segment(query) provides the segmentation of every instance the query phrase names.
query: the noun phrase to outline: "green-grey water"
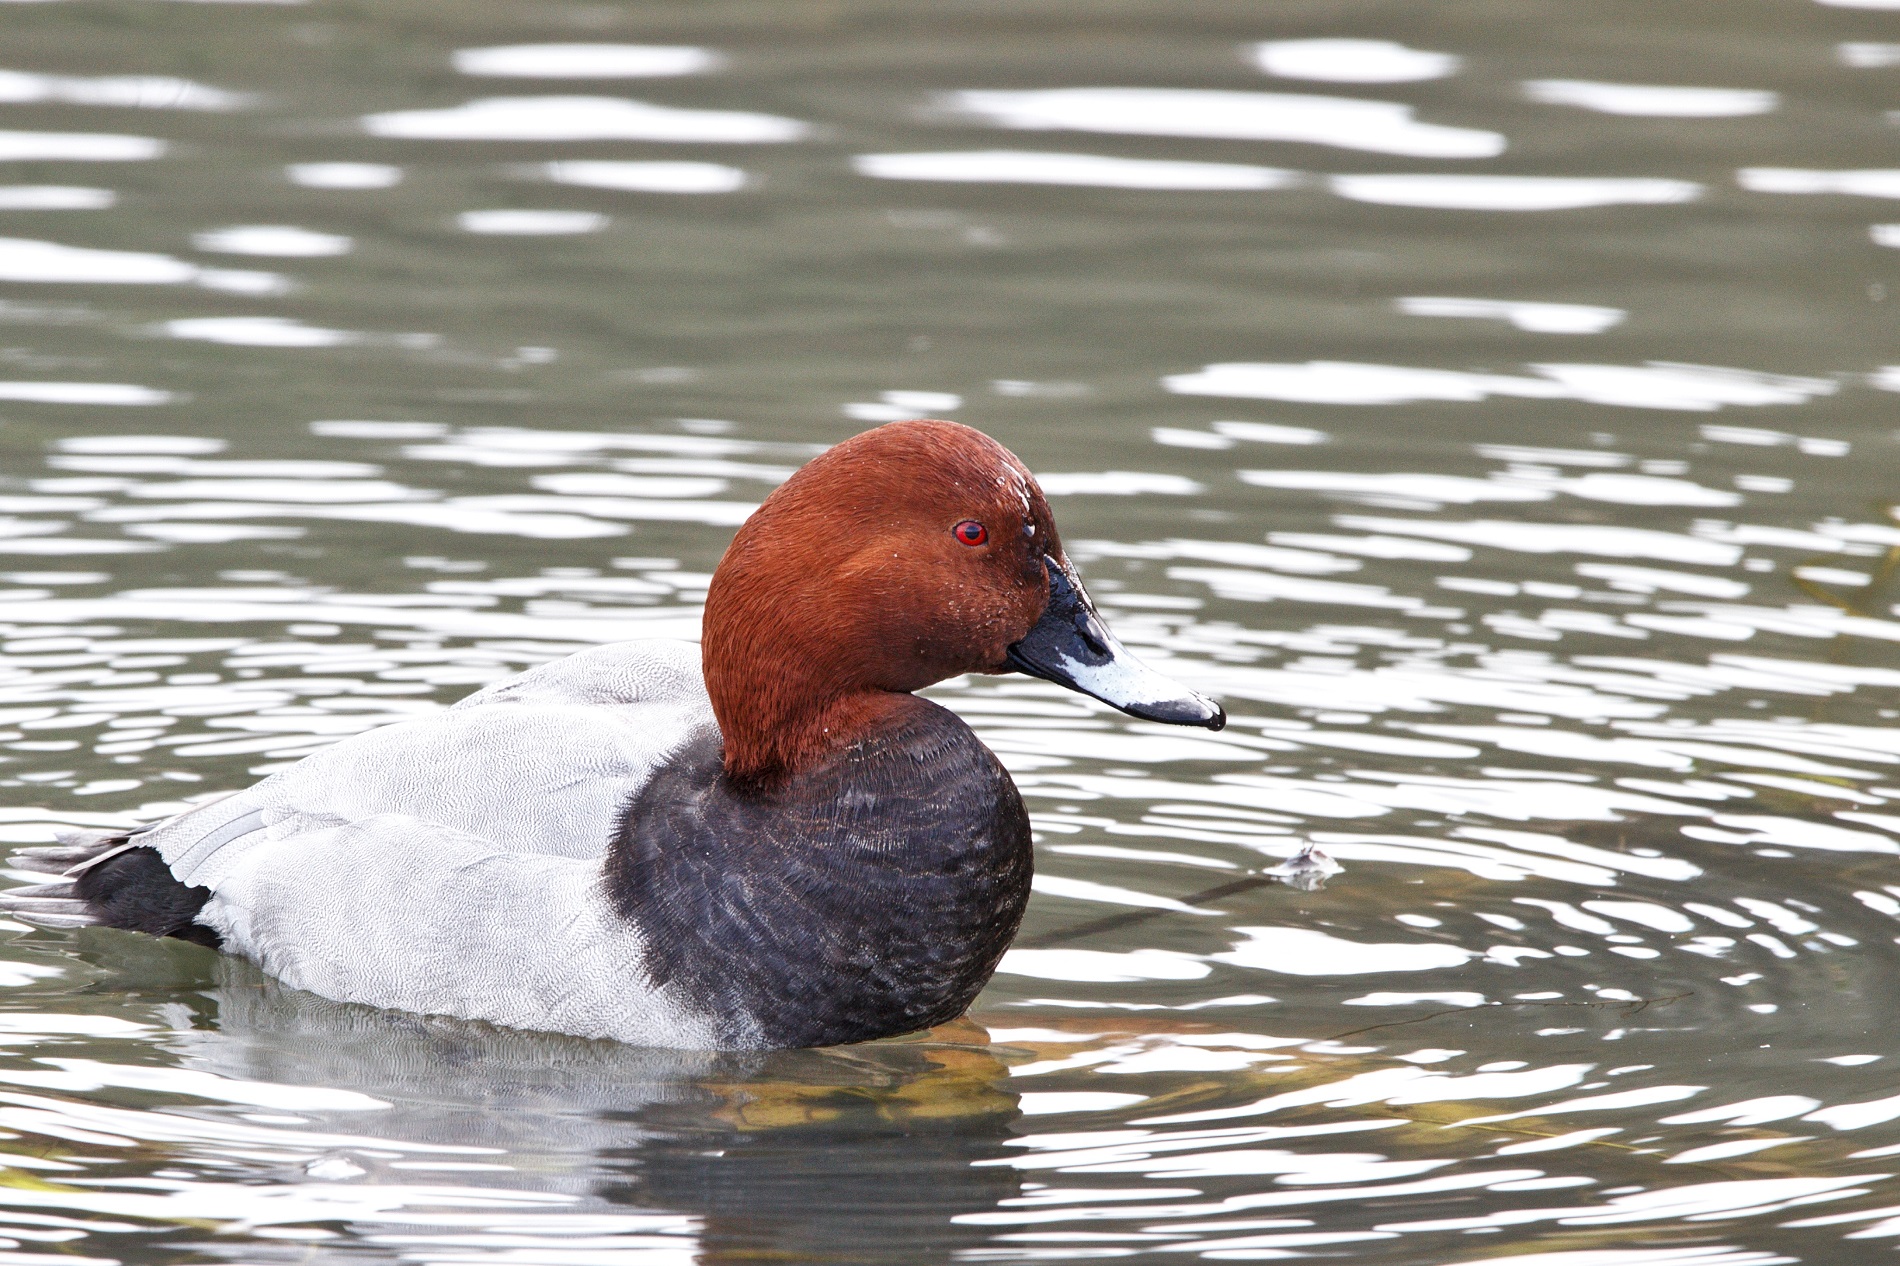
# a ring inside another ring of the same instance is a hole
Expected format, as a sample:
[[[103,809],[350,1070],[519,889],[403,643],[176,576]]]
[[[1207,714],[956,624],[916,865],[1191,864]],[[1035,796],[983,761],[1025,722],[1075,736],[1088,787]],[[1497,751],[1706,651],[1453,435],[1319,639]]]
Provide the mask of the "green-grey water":
[[[149,820],[234,788],[353,732],[438,710],[478,685],[592,643],[696,633],[699,599],[731,529],[802,460],[876,421],[942,415],[986,429],[1037,471],[1096,597],[1125,641],[1230,709],[1218,736],[1142,724],[1020,676],[935,688],[1011,766],[1037,824],[1039,888],[1018,946],[966,1022],[886,1044],[755,1057],[648,1051],[326,1003],[192,945],[0,925],[0,1264],[400,1262],[545,1266],[1320,1258],[1408,1266],[1756,1266],[1889,1260],[1900,1225],[1900,768],[1895,305],[1900,304],[1900,7],[1891,0],[1180,3],[199,3],[57,0],[0,9],[0,843]],[[1315,892],[1264,878],[1310,843],[1345,869]]]

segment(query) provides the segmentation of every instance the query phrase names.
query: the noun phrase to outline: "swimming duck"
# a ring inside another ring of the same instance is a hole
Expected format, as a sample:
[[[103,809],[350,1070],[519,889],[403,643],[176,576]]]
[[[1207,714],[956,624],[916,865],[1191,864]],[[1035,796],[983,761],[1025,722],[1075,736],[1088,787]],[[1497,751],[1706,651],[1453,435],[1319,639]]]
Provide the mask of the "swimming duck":
[[[649,639],[588,649],[479,690],[437,715],[358,734],[236,793],[141,830],[16,852],[13,865],[62,874],[60,881],[4,895],[10,914],[49,926],[95,924],[190,940],[247,957],[287,983],[338,1000],[645,1045],[700,1049],[775,1049],[859,1041],[926,1028],[958,1017],[993,973],[1023,917],[1033,869],[1028,816],[1008,772],[955,714],[912,693],[959,674],[1021,672],[1072,688],[1142,719],[1221,729],[1222,708],[1141,665],[1106,629],[1063,550],[1044,495],[1021,461],[985,434],[951,422],[914,421],[882,425],[823,452],[772,493],[737,532],[709,584],[701,644]]]

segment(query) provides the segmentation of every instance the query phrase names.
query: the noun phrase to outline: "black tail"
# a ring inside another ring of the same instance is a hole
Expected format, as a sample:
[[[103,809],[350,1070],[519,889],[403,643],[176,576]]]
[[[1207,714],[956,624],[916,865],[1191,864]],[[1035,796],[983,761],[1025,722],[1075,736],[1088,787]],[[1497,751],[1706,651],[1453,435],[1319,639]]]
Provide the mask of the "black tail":
[[[0,913],[35,925],[51,927],[106,926],[187,940],[216,949],[222,942],[217,931],[194,921],[211,894],[209,888],[186,885],[173,876],[155,849],[137,845],[128,834],[63,834],[57,846],[16,850],[7,863],[11,868],[59,875],[56,881],[0,892]]]

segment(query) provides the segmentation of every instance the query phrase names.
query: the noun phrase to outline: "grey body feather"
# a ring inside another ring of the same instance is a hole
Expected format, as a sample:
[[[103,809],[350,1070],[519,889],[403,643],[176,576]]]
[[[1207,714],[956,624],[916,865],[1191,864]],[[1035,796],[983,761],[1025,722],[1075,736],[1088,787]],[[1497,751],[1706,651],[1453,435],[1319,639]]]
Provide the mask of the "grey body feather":
[[[219,933],[225,949],[249,957],[288,983],[334,999],[652,1045],[699,1048],[715,1045],[712,1023],[691,1002],[648,982],[642,937],[610,904],[601,881],[602,859],[625,807],[672,752],[714,726],[694,644],[645,640],[587,650],[490,687],[429,718],[392,725],[346,740],[246,789],[129,836],[96,836],[14,854],[14,867],[64,875],[126,847],[153,847],[179,882],[211,890],[197,921]],[[7,895],[8,912],[47,927],[95,923],[65,883]]]

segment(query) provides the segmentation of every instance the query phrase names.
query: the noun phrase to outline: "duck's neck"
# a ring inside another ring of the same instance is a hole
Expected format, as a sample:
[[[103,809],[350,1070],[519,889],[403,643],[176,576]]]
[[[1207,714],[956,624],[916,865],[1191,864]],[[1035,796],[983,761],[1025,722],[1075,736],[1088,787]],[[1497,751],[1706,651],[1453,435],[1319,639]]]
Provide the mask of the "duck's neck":
[[[704,679],[723,738],[723,762],[726,775],[739,785],[770,789],[825,761],[836,752],[888,722],[913,697],[865,685],[837,646],[784,637],[785,629],[760,621],[721,621],[710,618],[715,612],[710,606],[703,642]]]
[[[743,786],[775,787],[829,759],[833,754],[893,721],[915,697],[877,689],[819,693],[816,682],[780,679],[712,694],[723,738],[724,768],[728,777]],[[709,692],[714,675],[708,674]]]

